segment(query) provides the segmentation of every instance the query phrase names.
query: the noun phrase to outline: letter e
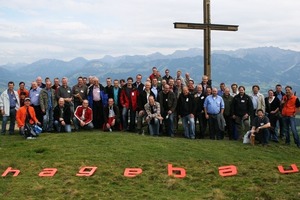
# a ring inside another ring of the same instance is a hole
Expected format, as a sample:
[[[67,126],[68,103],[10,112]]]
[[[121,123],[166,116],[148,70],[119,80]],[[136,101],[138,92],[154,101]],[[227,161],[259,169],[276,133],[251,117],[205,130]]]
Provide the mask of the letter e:
[[[237,173],[237,167],[233,165],[229,165],[231,166],[223,166],[219,167],[219,175],[223,177],[231,176],[235,176]]]
[[[124,175],[125,177],[129,177],[130,178],[135,177],[140,174],[142,173],[142,169],[140,168],[126,168],[124,171]]]

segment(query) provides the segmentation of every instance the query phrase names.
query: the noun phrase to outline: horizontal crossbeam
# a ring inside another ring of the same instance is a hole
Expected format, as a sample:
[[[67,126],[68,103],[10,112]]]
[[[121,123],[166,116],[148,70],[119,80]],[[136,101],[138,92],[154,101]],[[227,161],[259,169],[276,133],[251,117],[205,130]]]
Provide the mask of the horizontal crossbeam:
[[[174,28],[183,29],[208,29],[212,30],[229,31],[237,31],[238,29],[238,25],[231,25],[213,24],[207,24],[193,23],[175,22],[174,24]]]

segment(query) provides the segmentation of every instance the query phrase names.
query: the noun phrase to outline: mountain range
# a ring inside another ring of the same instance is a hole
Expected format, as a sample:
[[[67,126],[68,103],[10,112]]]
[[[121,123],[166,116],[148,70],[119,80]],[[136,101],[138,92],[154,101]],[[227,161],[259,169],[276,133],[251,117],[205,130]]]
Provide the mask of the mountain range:
[[[116,57],[108,55],[100,59],[89,60],[79,57],[69,61],[65,61],[54,59],[45,59],[39,60],[30,64],[9,64],[0,66],[0,87],[1,91],[6,88],[8,81],[14,81],[17,85],[20,81],[24,81],[29,88],[30,81],[34,80],[37,76],[54,78],[68,77],[70,81],[70,85],[74,85],[78,76],[88,76],[93,75],[99,77],[101,82],[105,83],[105,78],[110,77],[114,79],[126,78],[130,76],[134,77],[139,73],[143,75],[143,81],[151,74],[153,66],[156,66],[163,76],[165,69],[169,69],[172,76],[175,76],[176,71],[180,69],[183,73],[189,72],[196,83],[201,82],[201,78],[203,74],[203,50],[198,48],[193,48],[186,50],[179,50],[169,55],[164,55],[158,52],[148,55],[135,55],[133,56],[127,55]],[[259,47],[248,49],[240,49],[232,51],[228,51],[220,50],[212,52],[212,77],[213,85],[218,87],[219,83],[223,82],[227,85],[234,83],[240,85],[244,85],[248,88],[257,83],[265,93],[269,88],[273,89],[277,83],[284,85],[291,85],[295,91],[300,91],[300,52],[290,50],[286,50],[275,47]]]

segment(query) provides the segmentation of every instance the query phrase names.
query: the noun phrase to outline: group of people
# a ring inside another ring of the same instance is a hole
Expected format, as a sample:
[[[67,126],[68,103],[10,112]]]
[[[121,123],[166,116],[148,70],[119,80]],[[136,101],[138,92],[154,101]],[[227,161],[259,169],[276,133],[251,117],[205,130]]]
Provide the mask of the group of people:
[[[226,136],[233,140],[238,140],[249,130],[257,137],[258,141],[264,145],[268,144],[269,140],[278,142],[278,137],[285,137],[286,143],[290,144],[290,127],[296,144],[300,148],[299,137],[296,129],[295,116],[300,106],[299,99],[294,94],[290,86],[285,87],[285,93],[283,93],[281,84],[276,85],[275,91],[270,89],[266,98],[261,94],[259,85],[253,85],[251,93],[245,94],[245,86],[238,86],[235,82],[228,88],[224,83],[220,83],[220,88],[212,87],[206,74],[202,78],[202,82],[197,85],[187,72],[183,78],[179,69],[174,78],[170,75],[170,71],[166,68],[164,76],[160,75],[156,67],[152,67],[152,74],[143,83],[141,74],[136,75],[135,80],[131,77],[122,80],[106,78],[106,86],[101,85],[97,77],[78,77],[77,82],[73,87],[69,87],[67,78],[55,78],[53,82],[47,77],[43,84],[41,76],[31,83],[31,88],[27,90],[24,82],[20,82],[18,91],[14,90],[14,82],[8,82],[8,88],[0,95],[0,107],[3,118],[1,134],[5,134],[7,121],[10,117],[9,133],[13,134],[16,120],[20,129],[20,133],[28,137],[33,137],[26,135],[26,123],[41,125],[44,132],[78,131],[82,129],[100,129],[104,131],[115,131],[113,130],[136,132],[143,135],[146,130],[152,136],[165,135],[172,137],[179,134],[178,123],[181,119],[183,129],[183,136],[190,139],[207,137],[220,140]]]

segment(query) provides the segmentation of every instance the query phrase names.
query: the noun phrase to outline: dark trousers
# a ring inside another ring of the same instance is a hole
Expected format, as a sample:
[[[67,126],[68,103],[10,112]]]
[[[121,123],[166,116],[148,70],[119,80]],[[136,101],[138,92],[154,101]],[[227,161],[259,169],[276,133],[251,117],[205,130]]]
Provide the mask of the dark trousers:
[[[208,121],[205,117],[205,113],[203,112],[204,113],[200,113],[196,114],[195,119],[195,126],[197,126],[196,124],[198,123],[196,123],[198,120],[199,124],[199,131],[196,131],[196,138],[203,139],[205,137],[205,133],[207,128]],[[194,129],[197,130],[197,127]]]
[[[34,110],[36,115],[36,117],[41,124],[43,125],[43,116],[44,114],[41,109],[40,105],[35,106],[33,105]]]
[[[102,129],[104,121],[103,115],[104,117],[103,108],[102,101],[93,101],[93,108],[92,106],[93,114],[93,122],[92,120],[95,129]]]
[[[219,139],[223,139],[223,135],[220,130],[219,127],[217,118],[217,114],[209,114],[209,120],[208,118],[209,125],[210,139],[214,140],[216,139],[221,140]]]
[[[268,144],[269,134],[269,129],[260,129],[260,130],[259,132],[255,134],[255,139],[259,141],[260,143],[264,145],[267,144]]]
[[[227,134],[230,140],[234,139],[234,124],[233,120],[231,116],[228,116],[224,115],[224,117],[226,124],[226,128]]]

